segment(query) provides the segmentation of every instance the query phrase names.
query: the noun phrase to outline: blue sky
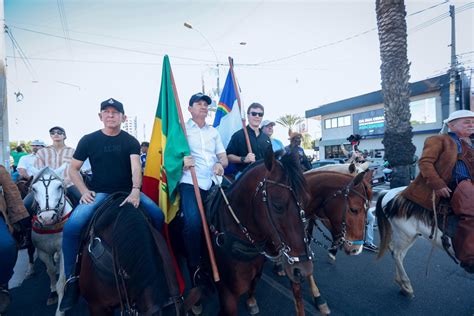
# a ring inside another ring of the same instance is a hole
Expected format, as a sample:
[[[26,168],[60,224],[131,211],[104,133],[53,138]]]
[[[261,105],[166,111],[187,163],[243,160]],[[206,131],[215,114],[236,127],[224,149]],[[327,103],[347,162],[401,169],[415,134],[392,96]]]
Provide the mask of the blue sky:
[[[97,116],[100,102],[111,97],[123,102],[128,115],[139,117],[139,140],[143,139],[143,124],[149,138],[159,91],[163,54],[169,55],[184,113],[190,96],[201,89],[203,76],[207,90],[215,86],[215,72],[216,56],[205,39],[196,31],[183,27],[184,22],[190,23],[210,41],[220,64],[221,90],[227,73],[227,57],[232,56],[236,63],[235,72],[241,86],[244,103],[261,102],[266,108],[266,118],[275,119],[284,114],[304,115],[305,110],[327,103],[380,89],[380,63],[377,31],[375,14],[375,1],[142,1],[30,0],[5,0],[5,20],[31,66],[27,68],[6,36],[8,83],[10,140],[50,139],[46,131],[55,124],[66,127],[69,144],[75,146],[80,137],[101,127]],[[445,18],[433,24],[429,21],[447,12],[450,4],[467,8],[457,14],[457,51],[466,67],[472,66],[474,8],[465,1],[407,1],[408,48],[411,82],[445,73],[450,61],[450,18]],[[25,96],[22,102],[16,102],[13,93],[19,91]],[[283,139],[285,135],[283,128],[277,128],[277,136]]]

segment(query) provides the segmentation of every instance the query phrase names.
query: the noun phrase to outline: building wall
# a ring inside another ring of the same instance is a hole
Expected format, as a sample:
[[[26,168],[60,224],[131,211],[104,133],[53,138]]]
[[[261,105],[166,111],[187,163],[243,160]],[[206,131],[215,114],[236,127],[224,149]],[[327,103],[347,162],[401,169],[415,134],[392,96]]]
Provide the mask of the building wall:
[[[354,133],[354,127],[353,114],[361,113],[373,110],[383,109],[383,104],[374,104],[376,105],[364,106],[356,109],[323,115],[321,119],[322,139],[319,144],[320,152],[320,159],[326,159],[325,146],[336,146],[349,143],[346,138]],[[416,155],[420,157],[425,139],[429,136],[436,134],[442,126],[442,99],[440,91],[433,92],[419,95],[410,98],[411,102],[435,97],[436,121],[432,123],[421,124],[413,126],[413,143],[416,147]],[[383,134],[377,134],[368,136],[360,142],[359,149],[362,150],[373,151],[380,150],[383,157],[383,151],[384,147],[382,143]],[[325,120],[338,117],[351,115],[351,125],[347,126],[327,129],[325,125]]]

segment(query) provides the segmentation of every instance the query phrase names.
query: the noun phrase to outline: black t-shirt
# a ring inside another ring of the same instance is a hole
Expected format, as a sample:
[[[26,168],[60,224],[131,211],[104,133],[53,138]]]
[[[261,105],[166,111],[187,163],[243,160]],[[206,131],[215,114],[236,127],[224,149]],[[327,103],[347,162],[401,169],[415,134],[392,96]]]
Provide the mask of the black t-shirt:
[[[81,138],[74,154],[73,158],[84,162],[88,157],[91,165],[92,173],[91,190],[102,193],[113,193],[119,191],[130,192],[133,186],[130,156],[133,154],[140,155],[140,144],[135,138],[123,130],[116,136],[107,136],[100,129]]]
[[[271,141],[269,137],[264,133],[260,130],[258,137],[256,135],[253,129],[248,126],[247,125],[247,129],[252,150],[253,153],[255,154],[256,160],[264,159],[265,153],[269,145],[271,148]],[[233,134],[226,150],[227,155],[232,154],[237,156],[244,157],[248,154],[248,151],[244,131],[245,130],[241,129]],[[245,163],[240,163],[235,165],[238,171],[241,171],[249,165]]]

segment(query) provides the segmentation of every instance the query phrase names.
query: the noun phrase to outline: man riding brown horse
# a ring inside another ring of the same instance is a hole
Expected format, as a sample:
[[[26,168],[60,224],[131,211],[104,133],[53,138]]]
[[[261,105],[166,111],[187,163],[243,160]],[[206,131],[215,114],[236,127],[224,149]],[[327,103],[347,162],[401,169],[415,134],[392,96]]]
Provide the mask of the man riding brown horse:
[[[458,215],[460,220],[453,240],[453,244],[456,256],[461,262],[461,266],[470,272],[474,272],[474,187],[472,180],[474,173],[474,149],[472,137],[474,133],[474,112],[466,110],[454,111],[445,121],[440,135],[433,136],[426,139],[419,165],[420,173],[413,183],[402,193],[403,196],[427,209],[432,210],[442,202],[447,201],[451,206],[454,214]],[[447,133],[447,126],[451,132]]]

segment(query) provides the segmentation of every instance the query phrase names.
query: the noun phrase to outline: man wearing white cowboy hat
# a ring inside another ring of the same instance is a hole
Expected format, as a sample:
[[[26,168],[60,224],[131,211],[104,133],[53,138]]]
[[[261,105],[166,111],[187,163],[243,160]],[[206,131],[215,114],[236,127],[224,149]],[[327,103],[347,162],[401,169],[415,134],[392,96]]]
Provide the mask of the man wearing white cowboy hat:
[[[43,148],[46,146],[44,142],[40,140],[33,140],[30,145],[32,150],[32,153],[21,157],[18,164],[17,169],[19,173],[20,178],[27,179],[32,176],[32,168],[34,168],[34,166],[36,159],[36,153],[37,153],[39,149]]]
[[[426,139],[419,165],[420,173],[411,185],[403,192],[403,196],[431,211],[435,202],[437,206],[441,198],[450,199],[453,212],[463,218],[462,222],[469,225],[466,232],[462,234],[462,240],[456,240],[462,227],[458,226],[456,235],[453,239],[456,254],[463,267],[474,270],[474,186],[472,182],[474,175],[474,148],[473,144],[474,128],[474,112],[466,110],[460,110],[452,113],[444,122],[440,135],[432,136]],[[463,249],[470,248],[469,253],[462,258]],[[462,195],[465,199],[460,198]]]

